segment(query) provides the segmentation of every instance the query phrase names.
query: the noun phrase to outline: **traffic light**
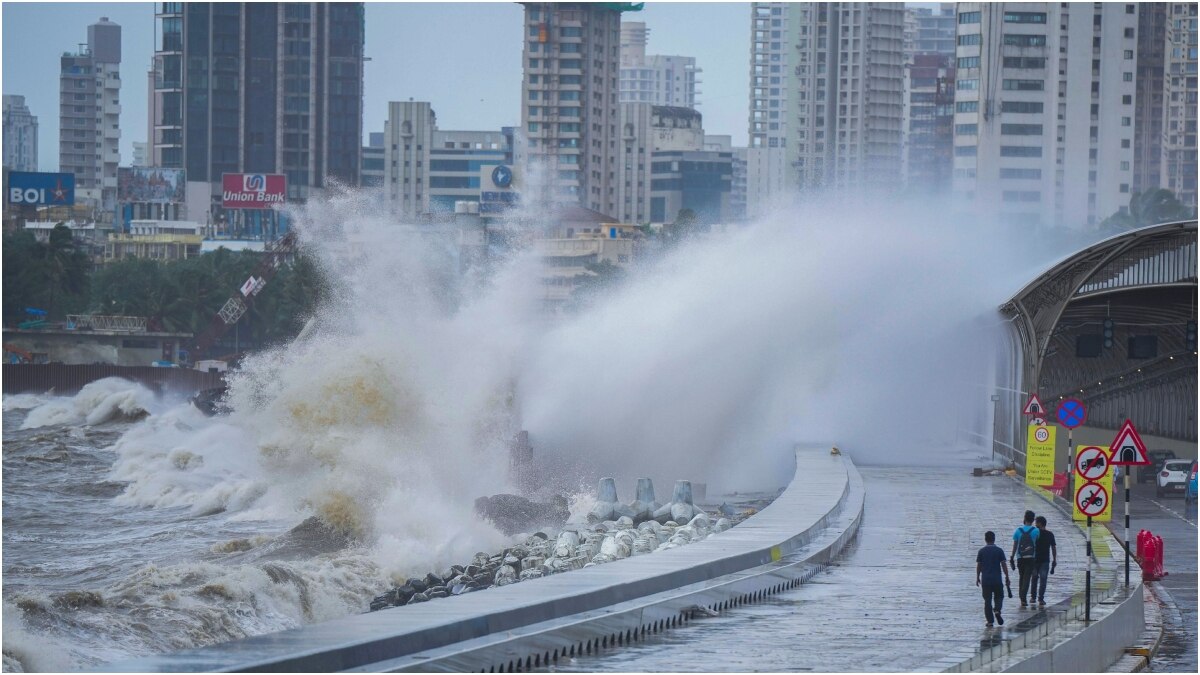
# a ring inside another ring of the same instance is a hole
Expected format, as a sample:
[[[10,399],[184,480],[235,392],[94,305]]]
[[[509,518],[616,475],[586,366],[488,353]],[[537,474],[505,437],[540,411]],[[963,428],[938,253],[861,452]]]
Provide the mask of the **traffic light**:
[[[1197,350],[1197,326],[1196,322],[1191,322],[1187,324],[1186,333],[1186,350],[1194,352]]]
[[[1112,348],[1114,343],[1114,322],[1110,319],[1105,319],[1103,322],[1103,344],[1105,348]]]

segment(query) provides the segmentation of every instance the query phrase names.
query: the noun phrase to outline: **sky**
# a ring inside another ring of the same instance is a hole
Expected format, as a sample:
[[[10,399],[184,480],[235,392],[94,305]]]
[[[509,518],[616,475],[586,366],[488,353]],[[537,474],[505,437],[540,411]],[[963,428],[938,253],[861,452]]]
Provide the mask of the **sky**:
[[[441,129],[489,130],[519,123],[522,37],[522,8],[513,2],[477,3],[371,3],[366,6],[364,133],[383,130],[388,101],[423,100],[432,102]],[[0,87],[4,94],[22,95],[39,122],[39,170],[52,172],[58,168],[58,130],[57,113],[59,57],[87,40],[87,26],[104,16],[122,26],[121,165],[131,162],[133,141],[146,141],[147,76],[154,49],[154,3],[2,3],[3,60]],[[731,134],[735,144],[746,144],[749,70],[749,9],[747,4],[648,2],[642,11],[624,15],[627,20],[644,21],[650,30],[647,53],[695,56],[700,69],[699,104],[707,134]]]

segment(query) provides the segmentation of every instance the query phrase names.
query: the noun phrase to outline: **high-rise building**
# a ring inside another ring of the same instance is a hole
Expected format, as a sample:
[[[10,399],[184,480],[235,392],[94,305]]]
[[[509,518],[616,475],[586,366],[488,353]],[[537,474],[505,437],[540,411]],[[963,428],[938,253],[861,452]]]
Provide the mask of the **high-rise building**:
[[[901,131],[903,112],[903,54],[904,6],[886,3],[804,3],[756,2],[751,4],[751,35],[748,182],[748,207],[755,216],[754,202],[783,191],[829,189],[876,190],[897,187],[900,178]]]
[[[908,53],[937,54],[953,54],[955,50],[956,32],[956,15],[954,3],[942,3],[937,9],[922,7],[911,7],[905,11],[910,14],[914,31],[911,47],[905,47]]]
[[[384,141],[384,134],[380,132],[369,132],[368,145],[362,147],[362,155],[359,187],[370,188],[382,188],[384,183],[386,155]]]
[[[31,114],[25,103],[25,97],[18,95],[3,95],[3,166],[13,171],[37,171],[38,136],[38,124],[37,117]]]
[[[620,52],[620,14],[627,4],[609,3],[525,3],[521,119],[522,125],[514,159],[524,174],[523,199],[536,203],[574,203],[594,211],[611,215],[617,211],[616,178],[619,135],[618,83]]]
[[[910,55],[906,67],[903,139],[903,160],[904,184],[909,191],[921,191],[937,194],[950,191],[953,170],[955,58],[952,48],[950,53],[918,53]]]
[[[1166,24],[1166,43],[1164,49],[1163,107],[1164,113],[1162,145],[1161,186],[1175,193],[1180,202],[1194,210],[1197,205],[1197,5],[1193,3],[1170,3]]]
[[[702,222],[723,222],[731,217],[732,151],[718,141],[710,148],[703,131],[701,114],[693,109],[684,107],[654,106],[647,103],[622,103],[621,108],[621,162],[617,180],[618,210],[612,215],[626,223],[673,222],[680,209],[691,209]]]
[[[430,155],[433,143],[433,134],[436,129],[436,116],[429,102],[417,101],[389,102],[389,112],[384,129],[384,194],[392,213],[411,220],[429,210],[429,196],[427,180]]]
[[[116,204],[117,170],[120,160],[120,97],[121,27],[105,18],[88,26],[88,43],[81,44],[78,52],[61,56],[59,166],[61,172],[74,173],[77,197],[108,208]]]
[[[132,146],[133,152],[133,156],[130,165],[133,167],[148,167],[149,147],[148,142],[133,142]]]
[[[363,3],[173,3],[157,4],[153,94],[150,103],[152,165],[186,169],[188,182],[208,182],[218,196],[222,173],[278,173],[287,175],[288,199],[302,199],[333,181],[349,186],[359,185],[361,156],[364,13]]]
[[[1135,96],[1132,191],[1141,192],[1160,188],[1161,179],[1163,121],[1164,50],[1166,46],[1166,23],[1170,3],[1145,2],[1138,3],[1136,92]]]
[[[1127,205],[1133,180],[1133,128],[1138,17],[1136,3],[959,3],[955,131],[955,191],[972,200],[977,212],[1001,215],[1010,222],[1029,224],[1094,225]]]
[[[647,38],[650,32],[643,22],[621,22],[620,103],[644,102],[662,106],[695,107],[699,71],[693,56],[646,55]]]

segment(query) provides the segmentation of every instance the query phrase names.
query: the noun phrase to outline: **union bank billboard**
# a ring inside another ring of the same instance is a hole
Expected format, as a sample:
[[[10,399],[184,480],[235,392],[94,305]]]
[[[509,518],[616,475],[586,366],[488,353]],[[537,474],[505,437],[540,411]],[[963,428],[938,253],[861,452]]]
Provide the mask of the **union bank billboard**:
[[[286,196],[286,176],[279,174],[225,173],[222,177],[222,206],[227,209],[270,209],[284,204]]]

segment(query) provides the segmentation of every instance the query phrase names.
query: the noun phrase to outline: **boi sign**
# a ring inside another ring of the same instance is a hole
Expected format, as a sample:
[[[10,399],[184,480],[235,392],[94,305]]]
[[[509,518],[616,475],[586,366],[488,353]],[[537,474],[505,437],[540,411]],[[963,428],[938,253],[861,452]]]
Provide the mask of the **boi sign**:
[[[67,173],[14,172],[8,173],[8,183],[6,187],[6,200],[8,204],[28,206],[70,206],[75,204],[75,178],[73,174]]]

